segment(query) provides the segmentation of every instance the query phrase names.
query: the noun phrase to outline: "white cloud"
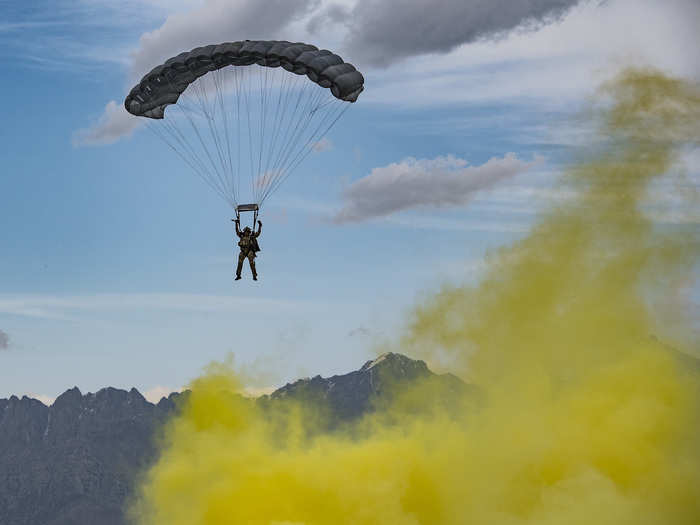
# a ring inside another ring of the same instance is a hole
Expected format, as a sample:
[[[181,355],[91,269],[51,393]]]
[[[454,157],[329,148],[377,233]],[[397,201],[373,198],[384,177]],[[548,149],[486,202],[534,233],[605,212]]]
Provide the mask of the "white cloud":
[[[78,130],[73,137],[73,144],[77,146],[111,144],[123,137],[131,135],[136,129],[144,124],[143,120],[128,113],[125,109],[123,105],[111,100],[106,106],[104,111],[97,123],[89,128]]]
[[[159,385],[157,385],[143,392],[143,395],[146,400],[152,403],[156,404],[164,397],[168,397],[171,393],[176,392],[182,392],[183,388],[182,387],[175,389]]]
[[[688,174],[693,181],[700,183],[700,147],[693,146],[685,149],[681,152],[681,158],[679,159],[679,163],[683,170],[688,173]]]
[[[311,149],[316,153],[320,153],[324,151],[329,151],[333,149],[333,141],[327,137],[323,137],[322,139],[317,142],[315,142],[311,145]]]
[[[303,307],[310,307],[311,303],[279,299],[246,298],[233,296],[198,294],[150,293],[152,294],[106,294],[61,296],[39,295],[0,295],[0,313],[29,317],[60,320],[76,320],[81,314],[119,312],[129,313],[148,311],[152,312],[165,311],[173,312],[230,314],[235,313],[270,313],[277,314],[297,311]]]
[[[488,232],[491,233],[522,233],[527,232],[529,227],[528,223],[522,221],[486,220],[475,220],[467,218],[457,219],[452,219],[444,217],[421,216],[407,215],[398,215],[385,218],[387,223],[394,225],[416,229],[424,229],[434,231]]]
[[[558,18],[581,0],[492,0],[488,2],[477,0],[431,0],[429,7],[424,0],[359,0],[352,11],[328,10],[328,17],[333,21],[345,19],[349,29],[348,48],[355,50],[367,63],[385,66],[403,58],[429,53],[444,53],[464,44],[506,33],[526,24],[531,29]]]
[[[171,14],[160,27],[141,36],[138,48],[133,52],[131,69],[133,78],[138,79],[164,60],[179,53],[204,44],[250,39],[270,39],[280,36],[280,31],[292,21],[310,12],[318,4],[313,0],[268,0],[264,1],[252,0],[206,0],[194,10]]]
[[[0,22],[0,33],[7,33],[18,32],[36,29],[43,29],[62,26],[63,24],[58,21],[19,21],[15,22]]]
[[[400,162],[373,169],[370,174],[352,183],[343,193],[344,204],[335,216],[334,221],[339,223],[360,221],[388,215],[405,210],[424,207],[441,208],[462,206],[471,199],[476,192],[496,186],[497,184],[531,168],[537,161],[526,162],[521,160],[512,152],[501,158],[492,158],[480,166],[469,166],[467,161],[451,155],[429,159],[407,158]]]
[[[318,153],[331,150],[333,149],[333,142],[325,137],[320,140],[314,143],[311,147],[314,152]]]
[[[37,67],[45,69],[88,73],[93,79],[97,67],[127,64],[129,48],[133,46],[134,39],[148,27],[174,9],[182,9],[187,0],[170,2],[146,0],[34,0],[30,2],[2,3],[2,21],[0,25],[0,56],[26,67]]]
[[[372,335],[372,331],[368,328],[363,326],[359,326],[359,327],[354,328],[347,333],[348,337],[368,337]]]
[[[497,40],[482,40],[458,47],[448,54],[436,54],[413,58],[381,71],[373,71],[370,84],[362,95],[363,100],[404,105],[421,105],[520,101],[570,110],[572,102],[590,95],[598,85],[625,66],[652,66],[676,76],[700,79],[700,64],[690,50],[700,46],[696,20],[700,19],[700,3],[683,0],[673,0],[661,3],[651,0],[618,0],[602,4],[586,3],[572,10],[562,21],[542,27],[536,31],[510,33]]]
[[[54,397],[42,394],[37,394],[30,392],[27,392],[20,395],[22,396],[26,396],[30,398],[35,399],[41,402],[47,406],[51,406],[54,402],[56,398]]]
[[[248,397],[252,397],[254,398],[259,397],[263,395],[268,395],[274,392],[278,388],[274,386],[255,387],[253,386],[249,386],[243,388],[243,394]]]

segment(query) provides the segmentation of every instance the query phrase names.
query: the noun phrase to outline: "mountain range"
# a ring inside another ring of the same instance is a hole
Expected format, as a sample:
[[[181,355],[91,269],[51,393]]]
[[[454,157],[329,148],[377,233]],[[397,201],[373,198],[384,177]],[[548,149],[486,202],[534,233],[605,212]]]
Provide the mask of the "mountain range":
[[[128,391],[107,387],[95,393],[82,394],[77,387],[66,391],[50,406],[30,397],[0,399],[0,525],[121,525],[127,523],[124,511],[125,503],[135,487],[137,476],[157,458],[157,452],[153,438],[157,430],[177,409],[189,392],[174,393],[155,404],[148,402],[135,388]],[[356,371],[327,378],[316,376],[289,383],[270,394],[251,401],[267,408],[292,400],[326,413],[324,431],[328,431],[377,410],[418,382],[430,385],[430,395],[446,403],[453,395],[474,389],[451,374],[433,374],[424,362],[395,353],[388,353],[366,363]]]

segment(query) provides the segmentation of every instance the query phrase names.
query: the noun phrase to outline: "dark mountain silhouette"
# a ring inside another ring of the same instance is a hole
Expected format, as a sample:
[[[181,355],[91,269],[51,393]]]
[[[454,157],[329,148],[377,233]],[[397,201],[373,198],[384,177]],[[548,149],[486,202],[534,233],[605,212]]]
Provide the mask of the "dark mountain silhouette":
[[[82,395],[76,387],[63,393],[49,408],[37,400],[26,397],[0,400],[0,525],[38,524],[124,524],[122,507],[137,474],[155,455],[152,437],[155,429],[173,410],[176,393],[156,404],[149,403],[135,388],[128,392],[107,387],[94,394]]]
[[[155,404],[150,403],[135,389],[127,391],[110,388],[83,395],[76,387],[63,393],[50,407],[29,397],[0,399],[0,525],[120,525],[125,523],[124,505],[135,484],[136,476],[155,459],[157,453],[153,438],[158,428],[173,413],[185,394],[175,393]],[[367,362],[358,371],[326,378],[319,376],[294,382],[256,400],[264,408],[297,400],[327,414],[325,431],[378,409],[405,390],[407,385],[421,381],[430,386],[430,394],[446,399],[468,387],[453,375],[434,375],[424,363],[399,354],[389,353]]]
[[[457,401],[463,399],[462,393],[472,394],[470,398],[477,400],[478,396],[475,388],[462,382],[459,378],[449,373],[438,375],[430,371],[424,361],[412,359],[398,353],[386,353],[374,360],[368,361],[358,370],[347,374],[324,378],[319,375],[312,378],[305,378],[281,387],[270,395],[259,398],[258,402],[263,405],[286,401],[301,402],[307,407],[312,407],[311,414],[325,414],[320,420],[324,426],[320,430],[327,431],[354,420],[375,410],[381,410],[399,396],[404,395],[410,390],[408,386],[421,385],[420,396],[416,399],[407,399],[401,406],[414,412],[442,405],[447,408],[455,406]]]

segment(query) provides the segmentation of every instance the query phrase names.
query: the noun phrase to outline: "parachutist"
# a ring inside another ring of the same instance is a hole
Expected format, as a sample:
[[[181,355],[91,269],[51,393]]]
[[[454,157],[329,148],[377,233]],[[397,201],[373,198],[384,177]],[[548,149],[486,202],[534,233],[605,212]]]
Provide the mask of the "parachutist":
[[[124,106],[129,113],[147,120],[152,131],[180,156],[222,199],[235,209],[240,252],[235,280],[240,280],[244,259],[248,258],[254,280],[257,280],[255,260],[262,223],[257,219],[261,205],[288,177],[300,162],[312,152],[332,127],[364,90],[364,77],[355,67],[333,52],[300,42],[261,40],[245,40],[200,46],[172,57],[146,74],[124,99]],[[245,195],[240,194],[241,177],[245,172],[252,174],[251,194],[247,204],[238,204]],[[240,212],[254,212],[252,228],[258,223],[257,233],[249,228],[240,231]],[[173,117],[174,109],[166,111],[173,104],[185,118]],[[236,119],[236,130],[229,127],[229,115]],[[247,124],[247,134],[242,127]]]
[[[256,233],[247,226],[241,231],[239,219],[235,219],[236,234],[240,239],[238,243],[240,250],[235,280],[240,280],[244,260],[247,258],[253,275],[253,280],[257,280],[257,275],[255,263],[256,252],[261,251],[257,239],[261,233],[262,225],[260,220],[257,221],[258,225],[258,229]]]

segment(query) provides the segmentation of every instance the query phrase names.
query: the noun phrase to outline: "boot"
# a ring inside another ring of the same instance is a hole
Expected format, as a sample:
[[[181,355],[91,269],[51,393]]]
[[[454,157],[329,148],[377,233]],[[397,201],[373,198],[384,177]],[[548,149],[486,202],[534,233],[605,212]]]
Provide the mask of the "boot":
[[[236,279],[236,281],[241,279],[241,275],[236,275],[235,281]]]

